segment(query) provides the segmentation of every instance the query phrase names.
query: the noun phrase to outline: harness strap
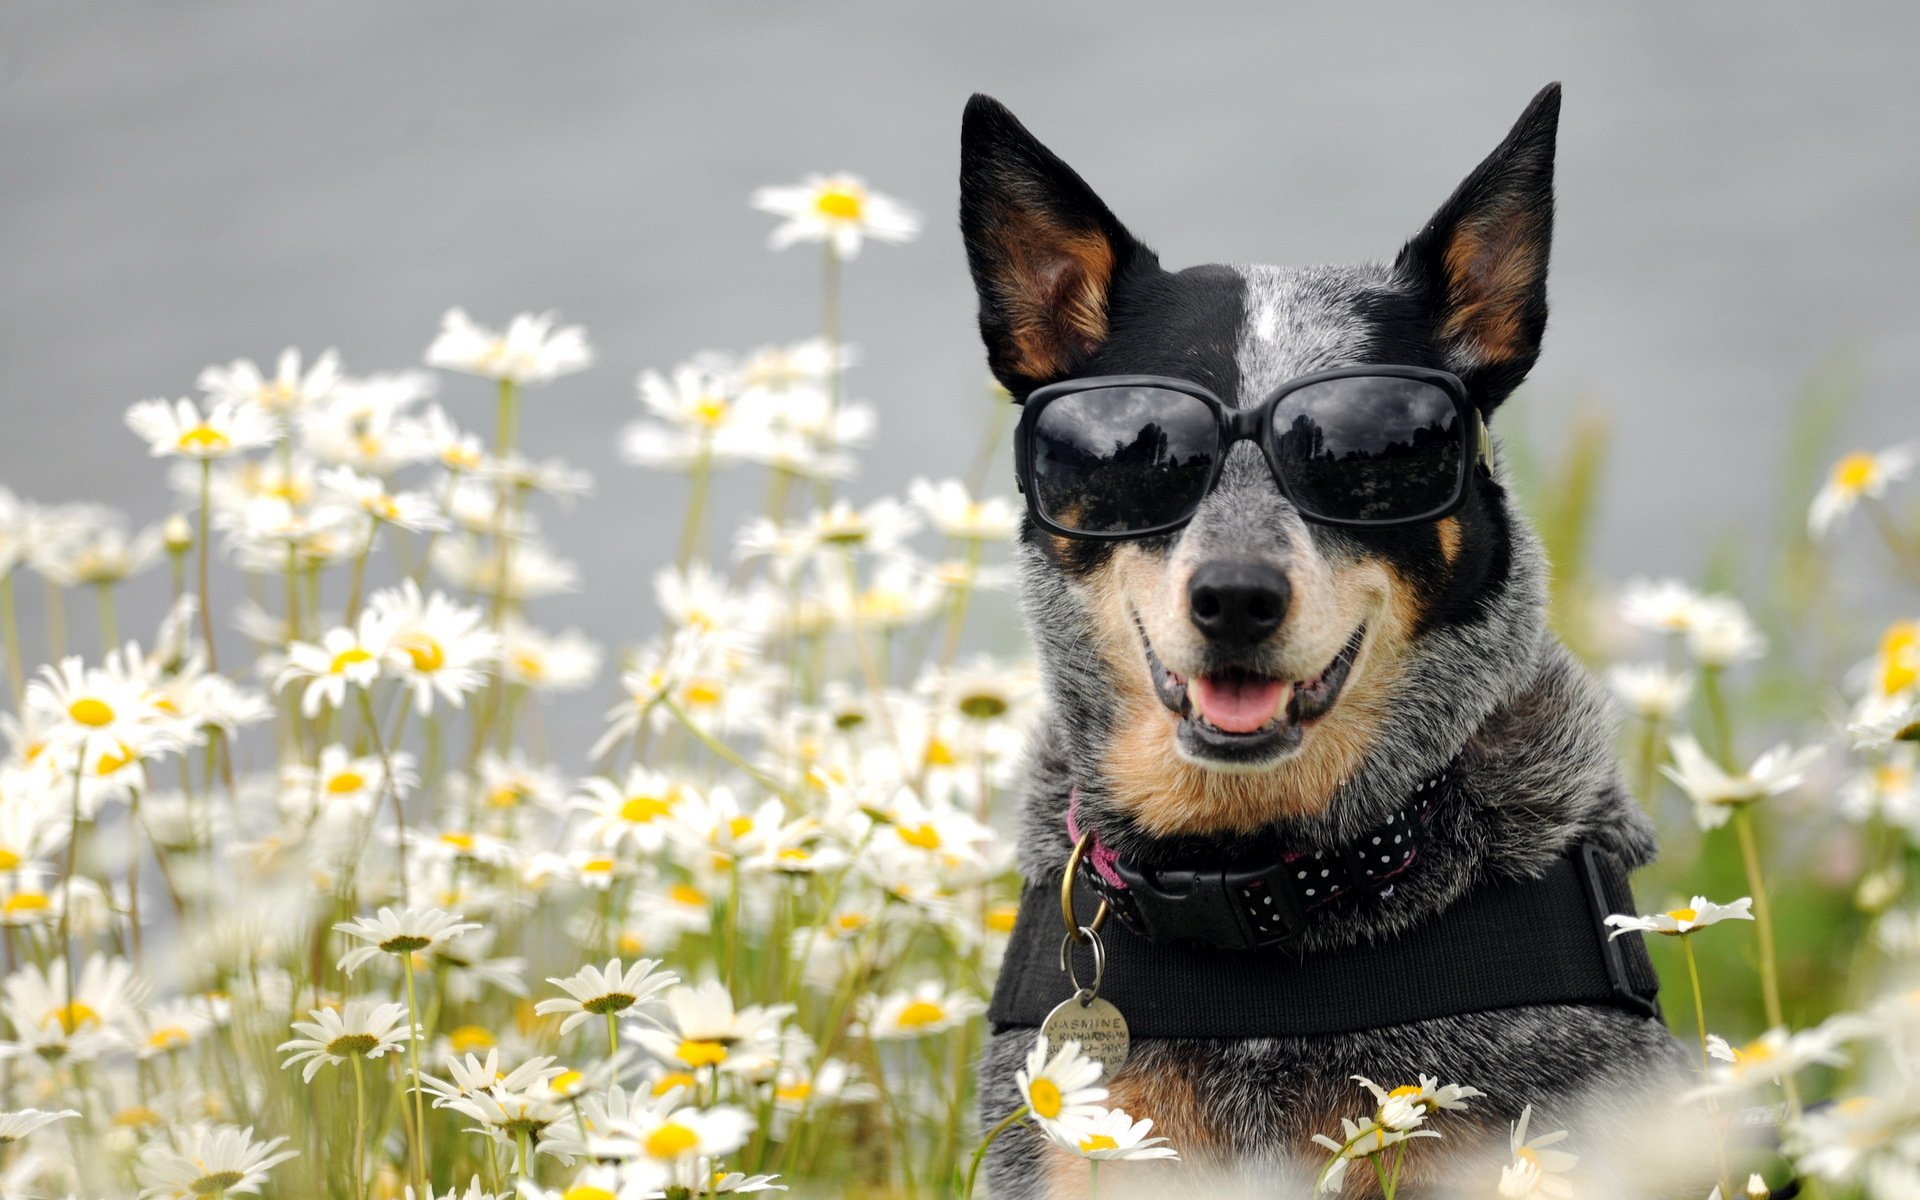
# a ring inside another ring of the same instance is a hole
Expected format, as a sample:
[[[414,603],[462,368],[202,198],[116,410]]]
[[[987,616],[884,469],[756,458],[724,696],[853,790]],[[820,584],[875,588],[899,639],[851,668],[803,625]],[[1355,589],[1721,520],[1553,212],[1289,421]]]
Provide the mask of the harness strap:
[[[1640,934],[1609,939],[1605,915],[1636,911],[1624,867],[1611,855],[1582,844],[1536,879],[1485,885],[1395,938],[1304,955],[1281,949],[1231,950],[1150,940],[1122,923],[1102,933],[1108,968],[1099,994],[1120,1008],[1135,1038],[1236,1038],[1332,1035],[1513,1007],[1565,1004],[1610,1006],[1658,1019],[1658,981]],[[1058,881],[1027,885],[988,1013],[995,1030],[1040,1026],[1049,1012],[1075,992],[1059,965],[1061,935]],[[1083,877],[1076,888],[1089,909],[1094,900]]]

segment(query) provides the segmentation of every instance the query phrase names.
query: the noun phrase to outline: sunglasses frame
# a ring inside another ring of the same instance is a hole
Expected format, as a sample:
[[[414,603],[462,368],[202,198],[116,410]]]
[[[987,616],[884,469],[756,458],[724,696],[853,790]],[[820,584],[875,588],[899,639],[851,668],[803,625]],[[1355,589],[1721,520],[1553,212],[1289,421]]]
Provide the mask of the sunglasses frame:
[[[1299,376],[1282,384],[1259,403],[1247,409],[1231,408],[1205,387],[1184,379],[1147,375],[1096,376],[1064,380],[1038,388],[1018,403],[1023,409],[1014,438],[1016,482],[1027,501],[1029,515],[1043,530],[1056,535],[1090,541],[1123,541],[1155,536],[1179,530],[1191,521],[1200,504],[1180,519],[1139,530],[1113,531],[1076,530],[1056,523],[1042,510],[1037,488],[1033,486],[1033,440],[1038,418],[1049,403],[1064,396],[1110,388],[1157,388],[1186,395],[1205,403],[1214,414],[1220,443],[1201,500],[1215,489],[1233,445],[1243,440],[1257,442],[1279,489],[1308,521],[1336,527],[1373,529],[1392,528],[1435,522],[1455,512],[1465,501],[1474,462],[1490,470],[1491,452],[1487,426],[1461,380],[1450,372],[1422,367],[1383,364],[1340,367]],[[1313,514],[1295,497],[1277,461],[1276,440],[1271,431],[1271,413],[1287,395],[1318,382],[1363,376],[1409,379],[1438,386],[1454,403],[1461,442],[1460,470],[1448,502],[1419,516],[1384,520],[1348,519]]]

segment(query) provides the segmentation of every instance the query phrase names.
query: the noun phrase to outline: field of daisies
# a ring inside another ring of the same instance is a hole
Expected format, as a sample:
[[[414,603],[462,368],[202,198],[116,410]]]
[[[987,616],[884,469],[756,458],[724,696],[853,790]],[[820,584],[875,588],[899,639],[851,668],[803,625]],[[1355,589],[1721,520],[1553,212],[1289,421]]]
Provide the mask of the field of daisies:
[[[973,478],[915,482],[904,497],[853,501],[851,479],[875,409],[849,395],[837,297],[864,243],[911,241],[915,216],[845,175],[755,195],[780,220],[771,242],[818,252],[824,308],[786,345],[710,355],[642,376],[624,455],[684,502],[678,556],[652,578],[660,626],[581,633],[542,625],[542,598],[601,581],[547,548],[538,530],[591,481],[522,435],[522,409],[549,380],[593,365],[585,331],[523,314],[497,332],[452,309],[415,370],[349,375],[334,353],[207,367],[193,397],[132,403],[124,452],[173,459],[173,486],[143,516],[0,495],[0,610],[7,688],[0,784],[0,1195],[10,1198],[228,1197],[621,1200],[762,1191],[918,1197],[980,1194],[980,1150],[996,1136],[1044,1137],[1118,1186],[1126,1159],[1177,1159],[1147,1114],[1116,1110],[1078,1046],[1035,1044],[1016,1110],[976,1117],[973,1072],[984,1008],[1019,891],[1008,840],[1024,726],[1037,716],[1033,667],[963,654],[978,592],[1006,588],[1017,507]],[[1580,562],[1596,464],[1588,451],[1548,464],[1512,447],[1509,459],[1558,561],[1554,620],[1621,696],[1623,759],[1668,848],[1618,925],[1652,932],[1674,1030],[1699,1051],[1701,1136],[1685,1149],[1727,1196],[1761,1194],[1798,1173],[1808,1195],[1920,1195],[1920,992],[1903,970],[1919,956],[1920,624],[1847,614],[1826,584],[1834,549],[1856,556],[1920,614],[1911,448],[1833,455],[1805,476],[1793,525],[1698,580],[1598,581]],[[1480,1094],[1470,1079],[1356,1080],[1350,1118],[1295,1151],[1327,1193],[1362,1179],[1383,1194]],[[1566,1197],[1578,1179],[1582,1135],[1528,1115],[1512,1129],[1510,1162],[1468,1188],[1475,1195]],[[556,761],[544,747],[554,697],[591,688],[607,697],[604,729],[584,761]],[[709,497],[721,485],[764,496],[761,515],[733,531],[709,529]],[[166,611],[120,611],[121,584],[150,569],[171,577]],[[16,600],[28,587],[45,593],[30,629]]]

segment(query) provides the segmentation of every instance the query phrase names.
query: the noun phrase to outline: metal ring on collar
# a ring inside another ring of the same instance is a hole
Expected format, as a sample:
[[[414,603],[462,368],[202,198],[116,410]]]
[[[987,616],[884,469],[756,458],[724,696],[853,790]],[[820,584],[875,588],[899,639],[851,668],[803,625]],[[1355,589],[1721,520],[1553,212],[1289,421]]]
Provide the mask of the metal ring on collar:
[[[1109,902],[1102,897],[1091,923],[1085,926],[1080,924],[1074,911],[1073,890],[1080,864],[1092,842],[1094,832],[1089,828],[1077,841],[1067,863],[1061,887],[1061,909],[1068,940],[1084,944],[1099,930],[1109,913]]]
[[[1060,954],[1060,969],[1067,974],[1075,990],[1076,999],[1084,996],[1083,1004],[1097,995],[1103,981],[1106,959],[1103,943],[1091,927],[1080,927],[1076,932],[1082,941],[1091,945],[1094,962],[1094,975],[1090,988],[1080,982],[1073,964],[1072,948],[1076,940],[1076,933],[1070,933],[1062,939]]]

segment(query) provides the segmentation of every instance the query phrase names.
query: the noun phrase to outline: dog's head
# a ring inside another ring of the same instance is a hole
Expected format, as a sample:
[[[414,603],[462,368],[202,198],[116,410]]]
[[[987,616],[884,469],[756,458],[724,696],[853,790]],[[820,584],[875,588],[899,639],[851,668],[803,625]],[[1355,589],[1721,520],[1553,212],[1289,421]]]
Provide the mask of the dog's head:
[[[1254,442],[1239,441],[1192,521],[1173,533],[1119,543],[1066,539],[1027,523],[1021,551],[1024,599],[1049,687],[1053,722],[1084,796],[1145,836],[1243,833],[1289,818],[1357,822],[1448,758],[1526,669],[1538,641],[1542,589],[1537,551],[1490,469],[1475,467],[1464,504],[1437,522],[1370,531],[1310,523],[1285,496]],[[1535,363],[1545,322],[1558,85],[1541,91],[1507,136],[1390,264],[1290,269],[1215,265],[1168,272],[1078,176],[993,99],[977,95],[967,107],[962,137],[961,216],[991,368],[1018,401],[1050,382],[1101,375],[1150,374],[1198,383],[1232,407],[1257,405],[1285,381],[1329,367],[1390,364],[1438,368],[1459,376],[1481,418],[1489,417]]]

